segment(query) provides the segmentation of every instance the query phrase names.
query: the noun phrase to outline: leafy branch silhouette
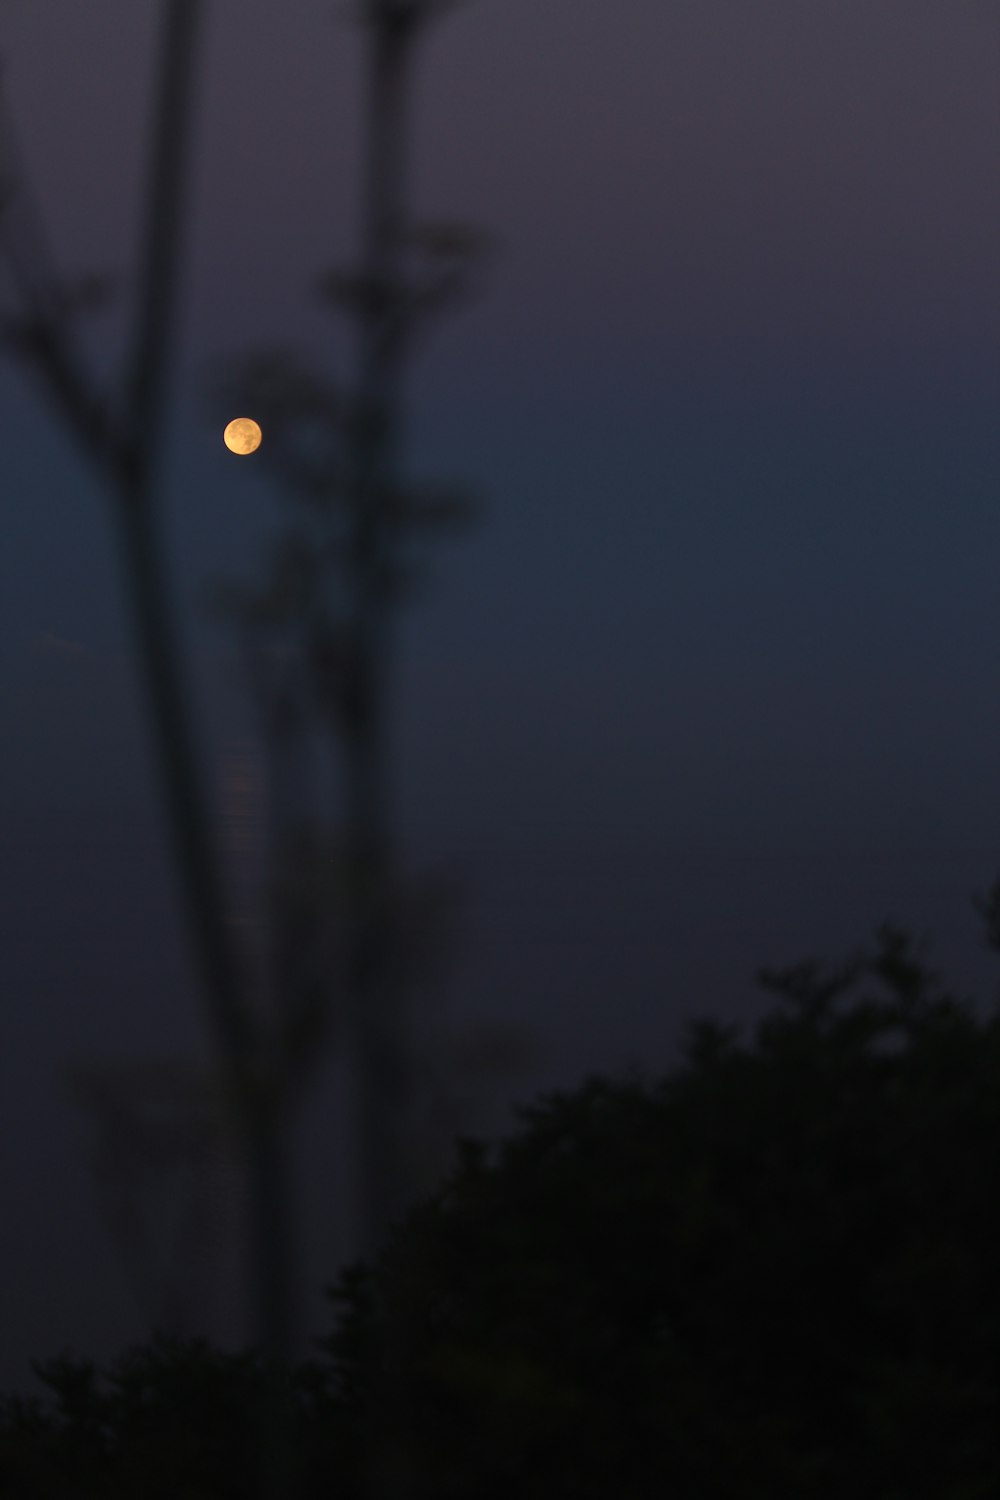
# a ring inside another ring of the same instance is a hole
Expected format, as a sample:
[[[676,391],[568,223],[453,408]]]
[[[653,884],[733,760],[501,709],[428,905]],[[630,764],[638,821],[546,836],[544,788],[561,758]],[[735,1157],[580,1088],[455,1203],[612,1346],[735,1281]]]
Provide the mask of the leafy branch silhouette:
[[[101,390],[80,353],[77,318],[106,306],[117,285],[106,276],[63,278],[54,269],[9,120],[3,123],[0,246],[20,308],[2,327],[3,342],[75,437],[110,497],[178,874],[216,1048],[219,1074],[207,1087],[239,1123],[250,1166],[256,1319],[264,1352],[277,1369],[290,1354],[291,1261],[284,1137],[291,1101],[331,1032],[334,995],[342,995],[357,1054],[361,1210],[369,1244],[399,1209],[407,1191],[405,1128],[412,1055],[402,1003],[403,977],[428,964],[453,886],[448,876],[407,884],[398,869],[388,791],[390,751],[387,728],[391,612],[420,577],[410,552],[417,537],[468,523],[474,510],[464,487],[404,484],[398,455],[403,368],[433,320],[474,293],[490,242],[483,232],[452,223],[411,225],[404,201],[408,92],[414,47],[428,23],[454,8],[453,0],[370,0],[349,10],[365,31],[368,83],[361,245],[357,267],[324,276],[319,295],[352,321],[357,344],[353,385],[347,393],[285,351],[258,352],[227,373],[228,392],[253,405],[268,434],[261,456],[297,506],[257,587],[219,587],[212,604],[235,624],[267,755],[269,788],[276,803],[300,736],[318,722],[337,736],[343,781],[343,826],[336,832],[287,820],[274,829],[269,887],[274,1014],[256,1014],[227,906],[158,531],[158,483],[185,211],[197,47],[203,8],[196,0],[163,0],[161,53],[130,348],[116,391]],[[118,1130],[135,1125],[138,1105],[114,1073],[90,1068],[69,1081]],[[267,1466],[272,1490],[280,1488],[280,1435],[275,1428]]]

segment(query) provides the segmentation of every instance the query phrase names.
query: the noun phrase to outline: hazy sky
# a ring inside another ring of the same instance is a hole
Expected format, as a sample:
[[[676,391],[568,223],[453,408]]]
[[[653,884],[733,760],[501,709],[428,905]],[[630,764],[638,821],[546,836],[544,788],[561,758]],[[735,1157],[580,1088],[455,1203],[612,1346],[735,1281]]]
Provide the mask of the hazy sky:
[[[471,0],[429,39],[417,83],[412,190],[419,216],[461,218],[493,228],[502,245],[482,299],[441,327],[411,374],[410,461],[420,475],[466,478],[481,490],[485,519],[474,536],[435,550],[433,591],[401,623],[397,796],[412,864],[459,858],[468,872],[468,909],[450,1008],[458,1026],[500,1021],[522,1029],[536,1051],[509,1079],[462,1075],[469,1117],[497,1122],[510,1098],[633,1060],[665,1066],[684,1014],[756,1015],[753,969],[814,954],[837,958],[889,916],[929,934],[939,964],[985,999],[996,981],[969,898],[1000,874],[1000,621],[999,96],[1000,12],[979,0]],[[5,541],[0,551],[0,980],[5,998],[0,1054],[0,1244],[7,1300],[0,1385],[23,1383],[29,1359],[68,1344],[103,1356],[142,1331],[88,1174],[87,1124],[59,1090],[66,1061],[190,1048],[199,1024],[176,918],[104,498],[17,370],[0,366]],[[258,468],[228,457],[200,396],[208,357],[277,341],[308,347],[336,372],[350,368],[346,333],[310,296],[317,273],[348,258],[355,242],[361,100],[358,37],[317,0],[214,0],[199,77],[197,166],[165,505],[177,589],[185,603],[218,773],[244,726],[237,691],[219,691],[226,641],[199,621],[193,605],[209,574],[251,566],[275,512]],[[0,27],[9,98],[61,267],[131,271],[156,7],[133,0],[3,0]],[[343,1127],[331,1070],[302,1127],[323,1146],[302,1156],[312,1290],[351,1243],[339,1204]],[[93,345],[99,367],[113,368],[115,317]],[[238,1187],[230,1179],[215,1232],[235,1222]]]

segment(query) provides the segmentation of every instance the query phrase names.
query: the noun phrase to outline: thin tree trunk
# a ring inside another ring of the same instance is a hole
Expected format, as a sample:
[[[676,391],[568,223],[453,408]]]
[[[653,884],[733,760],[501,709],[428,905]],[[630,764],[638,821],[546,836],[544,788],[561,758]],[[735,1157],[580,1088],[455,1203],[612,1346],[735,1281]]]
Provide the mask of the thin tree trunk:
[[[394,858],[390,835],[389,734],[389,601],[386,590],[389,549],[386,508],[389,489],[397,477],[400,418],[402,256],[405,207],[403,202],[406,87],[415,26],[412,16],[401,18],[398,0],[372,0],[368,21],[367,155],[362,212],[362,308],[356,397],[354,527],[353,707],[345,748],[347,780],[347,842],[353,904],[351,986],[354,1010],[358,1204],[366,1254],[372,1256],[406,1199],[405,1118],[409,1084],[407,1020],[391,963],[392,932],[386,921]],[[410,1488],[396,1456],[396,1436],[403,1424],[402,1394],[392,1374],[393,1352],[387,1346],[376,1354],[381,1370],[367,1437],[367,1493],[375,1500],[400,1500]]]
[[[262,1493],[272,1500],[288,1500],[290,1476],[289,1430],[282,1414],[280,1368],[290,1362],[291,1257],[288,1172],[279,1105],[260,1093],[255,1070],[268,1061],[258,1056],[256,1032],[227,919],[222,881],[195,745],[189,689],[183,681],[177,637],[154,519],[154,487],[166,407],[169,340],[176,319],[178,258],[190,130],[195,50],[203,0],[166,0],[160,81],[140,283],[141,300],[127,400],[124,461],[116,508],[125,569],[181,886],[217,1047],[241,1123],[248,1156],[252,1317],[264,1358],[277,1375],[269,1387],[260,1428]]]
[[[154,480],[160,460],[166,401],[170,333],[176,320],[179,247],[191,121],[190,102],[201,0],[167,0],[164,12],[161,71],[140,277],[140,303],[127,396],[123,462],[115,509],[131,607],[184,903],[216,1038],[226,1057],[243,1062],[249,1057],[251,1040],[234,951],[229,938],[220,874],[210,834],[210,822],[195,747],[188,688],[184,683],[160,540],[156,532]]]
[[[367,297],[361,328],[356,412],[353,562],[355,588],[352,662],[355,712],[346,739],[348,853],[353,903],[352,989],[358,1065],[358,1168],[362,1230],[370,1253],[406,1197],[401,1127],[407,1087],[405,1016],[389,975],[386,905],[394,857],[390,835],[388,672],[389,665],[388,606],[385,589],[389,541],[386,522],[386,493],[396,478],[400,429],[399,393],[402,349],[399,320],[405,131],[404,108],[412,27],[391,19],[394,6],[377,1],[370,24],[367,139],[362,232],[362,275]]]

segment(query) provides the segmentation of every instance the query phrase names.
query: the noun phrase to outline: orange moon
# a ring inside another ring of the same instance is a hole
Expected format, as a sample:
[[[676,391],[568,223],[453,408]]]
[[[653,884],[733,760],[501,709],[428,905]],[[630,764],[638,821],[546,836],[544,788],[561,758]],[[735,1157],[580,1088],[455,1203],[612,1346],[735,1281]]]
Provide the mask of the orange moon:
[[[240,417],[229,422],[224,431],[224,441],[228,449],[237,455],[247,455],[253,453],[260,445],[262,438],[261,429],[257,422],[250,418]]]

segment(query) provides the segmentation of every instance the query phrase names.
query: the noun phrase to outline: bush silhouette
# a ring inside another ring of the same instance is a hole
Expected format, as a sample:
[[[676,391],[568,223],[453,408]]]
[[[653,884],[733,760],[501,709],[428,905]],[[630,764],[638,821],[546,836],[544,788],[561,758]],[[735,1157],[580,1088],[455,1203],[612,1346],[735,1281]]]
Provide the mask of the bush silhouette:
[[[760,976],[779,1001],[747,1042],[712,1021],[689,1025],[681,1064],[664,1077],[595,1078],[522,1109],[519,1128],[497,1148],[465,1139],[449,1179],[398,1222],[375,1260],[347,1268],[330,1291],[335,1326],[286,1386],[304,1495],[359,1497],[403,1471],[412,1500],[644,1496],[905,1500],[994,1500],[1000,1492],[1000,1216],[992,1200],[1000,1143],[1000,1021],[947,994],[901,932],[883,928],[875,945],[833,972],[811,964]],[[124,1358],[101,1383],[90,1365],[64,1360],[37,1367],[55,1403],[6,1402],[0,1422],[0,1491],[5,1497],[240,1496],[253,1494],[251,1427],[264,1381],[260,1359],[160,1339]]]
[[[355,1451],[345,1455],[360,1494],[365,1430],[385,1448],[389,1435],[374,1403],[379,1374],[398,1401],[394,1438],[420,1497],[581,1496],[774,1496],[974,1497],[1000,1494],[1000,1218],[991,1200],[1000,1148],[1000,1027],[942,991],[901,932],[883,929],[874,949],[829,975],[810,965],[761,977],[782,1002],[747,1045],[711,1022],[689,1028],[684,1066],[662,1081],[595,1079],[525,1110],[521,1130],[494,1154],[470,1141],[444,1190],[412,1213],[373,1268],[356,1267],[333,1292],[342,1320],[327,1344]]]

